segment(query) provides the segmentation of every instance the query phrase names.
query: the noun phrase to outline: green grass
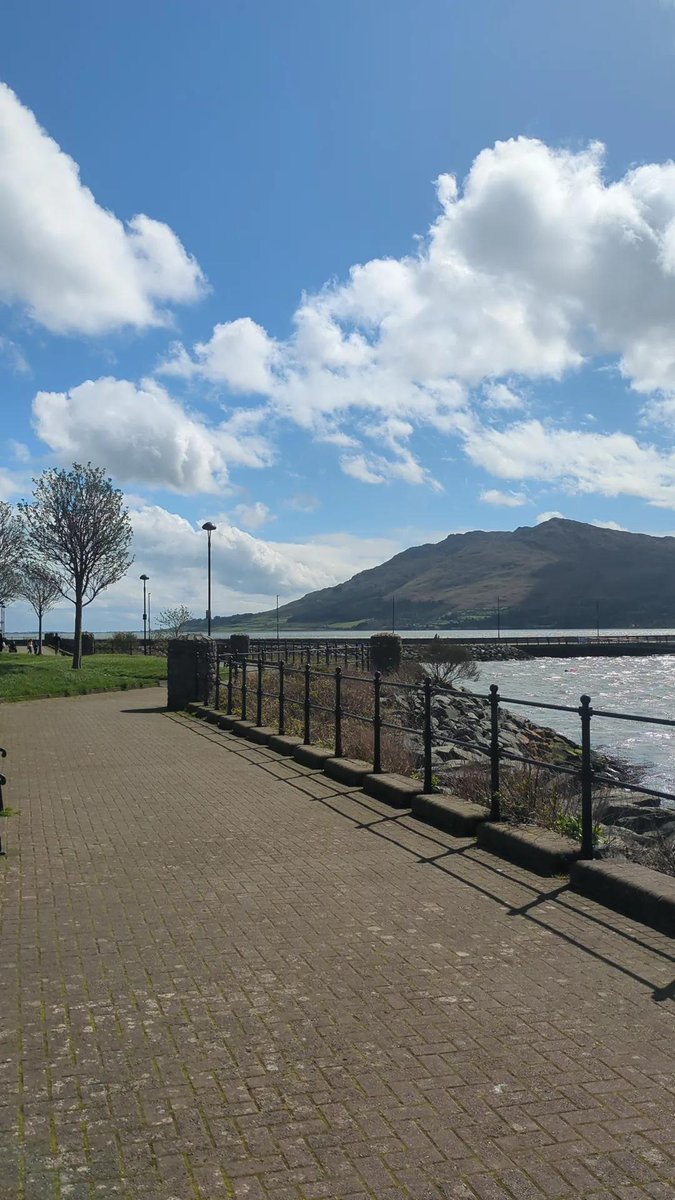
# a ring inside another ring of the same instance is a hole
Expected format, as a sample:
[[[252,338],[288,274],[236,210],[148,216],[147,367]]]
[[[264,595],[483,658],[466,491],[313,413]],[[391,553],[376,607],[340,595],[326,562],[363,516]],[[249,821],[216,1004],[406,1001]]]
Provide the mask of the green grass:
[[[126,688],[156,684],[166,678],[166,658],[138,655],[99,654],[85,657],[81,671],[73,671],[70,657],[11,655],[5,651],[0,656],[0,701],[16,701],[48,697],[78,695],[101,689]]]

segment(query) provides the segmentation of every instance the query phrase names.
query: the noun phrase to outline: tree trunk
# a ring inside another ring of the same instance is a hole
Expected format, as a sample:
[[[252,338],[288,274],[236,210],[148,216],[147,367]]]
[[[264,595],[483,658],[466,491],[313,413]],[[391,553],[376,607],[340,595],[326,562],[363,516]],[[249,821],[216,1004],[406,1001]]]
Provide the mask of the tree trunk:
[[[39,610],[38,615],[38,654],[42,656],[42,627],[43,617],[42,610]]]
[[[82,595],[76,591],[75,606],[75,619],[74,640],[72,669],[81,669],[82,665],[82,608],[83,610]]]

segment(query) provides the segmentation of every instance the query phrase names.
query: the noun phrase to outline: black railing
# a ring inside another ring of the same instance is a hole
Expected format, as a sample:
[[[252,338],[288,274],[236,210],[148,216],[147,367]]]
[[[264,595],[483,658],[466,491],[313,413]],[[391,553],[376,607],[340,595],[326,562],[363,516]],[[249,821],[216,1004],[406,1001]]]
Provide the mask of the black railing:
[[[421,738],[423,787],[425,794],[433,790],[433,740],[432,702],[435,694],[448,695],[448,688],[426,679],[420,684],[382,678],[381,673],[348,675],[338,666],[332,671],[313,669],[308,662],[301,667],[290,666],[283,658],[273,663],[230,656],[226,659],[218,659],[216,690],[217,708],[222,690],[222,675],[226,676],[227,713],[247,720],[251,669],[255,670],[256,724],[261,726],[265,699],[276,705],[278,734],[285,735],[289,707],[296,709],[304,744],[311,743],[314,714],[322,713],[332,721],[333,747],[336,758],[343,755],[343,721],[352,719],[373,727],[372,761],[374,774],[383,773],[382,733],[385,729]],[[594,788],[612,787],[675,802],[675,794],[627,782],[620,783],[595,768],[590,725],[593,717],[675,727],[675,719],[592,709],[590,696],[582,695],[578,707],[499,695],[498,684],[492,684],[488,693],[459,693],[468,699],[485,703],[490,715],[490,741],[484,742],[442,735],[443,744],[452,744],[484,755],[490,767],[490,821],[500,821],[502,816],[501,790],[501,766],[504,761],[573,777],[579,782],[581,801],[581,858],[594,858]],[[500,737],[500,708],[504,704],[578,715],[580,725],[580,754],[579,767],[552,762],[504,749]],[[406,725],[384,719],[382,715],[382,689],[409,696],[409,709],[419,723]],[[344,684],[356,684],[365,689],[372,699],[368,712],[356,712],[344,708]],[[327,704],[311,698],[312,679],[331,681],[331,703]],[[297,696],[288,694],[287,680],[294,675],[303,679]],[[274,677],[276,685],[271,692],[264,689],[265,674]]]
[[[2,828],[1,819],[4,813],[3,788],[6,784],[6,779],[4,774],[0,773],[0,857],[4,856],[5,852],[2,845]],[[6,758],[6,752],[4,748],[0,747],[0,758]]]
[[[264,663],[273,663],[281,661],[292,664],[299,662],[330,667],[340,665],[344,668],[352,666],[363,671],[370,669],[370,644],[368,640],[355,639],[345,640],[320,638],[312,639],[293,638],[273,639],[256,639],[250,638],[248,654],[251,659],[259,659]]]

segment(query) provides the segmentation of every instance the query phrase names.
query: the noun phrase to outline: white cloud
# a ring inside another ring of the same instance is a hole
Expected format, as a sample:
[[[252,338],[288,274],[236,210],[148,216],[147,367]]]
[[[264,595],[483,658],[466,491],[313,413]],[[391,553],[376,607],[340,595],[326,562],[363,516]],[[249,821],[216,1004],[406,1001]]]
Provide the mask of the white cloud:
[[[187,411],[154,381],[147,381],[139,387],[128,381],[104,378],[94,381],[87,381],[66,393],[39,392],[32,403],[36,433],[62,459],[101,462],[122,482],[140,481],[148,485],[187,493],[214,492],[226,486],[230,466],[263,467],[271,464],[273,456],[266,438],[258,430],[264,414],[257,410],[236,411],[218,424],[209,424],[199,415]]]
[[[195,374],[215,382],[224,382],[234,393],[269,393],[273,380],[271,369],[277,358],[276,345],[263,328],[249,318],[242,318],[231,322],[216,325],[209,343],[197,343],[194,348],[195,360],[191,359],[180,344],[175,345],[169,358],[160,367],[160,373],[189,377]]]
[[[552,519],[564,519],[562,513],[558,511],[546,511],[539,514],[536,519],[536,525],[540,524]]]
[[[124,326],[146,327],[162,323],[167,319],[162,305],[194,301],[204,289],[200,267],[186,252],[174,232],[167,225],[139,213],[126,224],[101,206],[80,179],[78,166],[39,125],[31,111],[22,105],[10,88],[0,82],[0,300],[25,306],[34,320],[56,333],[98,334]]]
[[[601,434],[547,428],[537,420],[514,424],[503,431],[476,426],[466,441],[466,450],[473,462],[502,479],[540,479],[558,483],[570,492],[596,493],[608,496],[629,495],[644,499],[658,507],[675,507],[675,453],[660,451],[651,445],[641,445],[632,437],[623,433]]]
[[[239,529],[223,514],[207,512],[195,524],[159,506],[144,504],[131,508],[136,560],[131,574],[100,598],[117,617],[106,619],[113,626],[126,611],[130,615],[124,622],[138,625],[138,575],[142,572],[149,574],[153,613],[179,603],[186,603],[197,616],[205,614],[206,540],[200,526],[207,517],[217,526],[212,538],[213,612],[220,615],[264,609],[274,605],[276,593],[285,601],[322,587],[331,586],[400,552],[407,544],[406,536],[361,538],[345,533],[320,534],[304,542],[268,541]],[[106,625],[105,616],[98,617]]]
[[[234,508],[233,513],[240,525],[245,528],[254,530],[260,528],[265,524],[276,519],[268,506],[258,501],[252,504],[239,504]]]
[[[523,136],[481,151],[461,188],[451,175],[440,175],[436,186],[441,212],[416,254],[399,259],[377,259],[352,267],[346,280],[304,297],[294,316],[294,332],[280,342],[248,318],[216,326],[211,338],[193,348],[175,347],[169,369],[266,396],[273,410],[325,440],[347,439],[353,453],[342,456],[342,470],[374,484],[392,476],[392,466],[383,467],[362,445],[363,438],[379,441],[389,421],[411,428],[395,439],[399,448],[417,426],[430,425],[442,434],[472,437],[471,396],[496,414],[525,406],[522,390],[524,380],[557,379],[596,355],[613,362],[633,388],[643,393],[675,391],[675,163],[647,164],[631,170],[615,182],[604,178],[604,148],[596,143],[578,152],[555,149]],[[625,476],[626,442],[603,440],[604,478],[612,474],[608,456],[618,454],[615,477]],[[398,465],[399,477],[433,483],[417,461]],[[578,458],[587,457],[588,443],[582,443]],[[549,469],[546,453],[537,472]]]
[[[30,366],[23,352],[15,342],[4,336],[0,336],[0,356],[8,365],[14,374],[19,375],[28,375],[32,372]]]
[[[484,407],[496,411],[505,411],[525,408],[525,402],[522,396],[513,388],[503,383],[488,383],[483,387]]]
[[[483,502],[494,505],[499,505],[507,507],[519,507],[528,503],[528,498],[526,494],[521,492],[504,492],[497,489],[488,489],[481,492],[479,499]]]
[[[590,522],[594,527],[617,531],[627,532],[626,528],[613,520],[606,521],[598,520],[594,520]]]

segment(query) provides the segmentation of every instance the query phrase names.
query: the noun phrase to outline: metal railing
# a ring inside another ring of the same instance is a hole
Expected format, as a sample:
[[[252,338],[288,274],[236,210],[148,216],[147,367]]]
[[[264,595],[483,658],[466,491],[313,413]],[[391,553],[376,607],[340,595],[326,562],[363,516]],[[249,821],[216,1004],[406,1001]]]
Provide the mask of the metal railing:
[[[420,684],[384,679],[378,670],[372,675],[348,675],[338,666],[332,671],[313,669],[308,662],[302,667],[289,666],[283,658],[273,663],[232,656],[218,660],[216,683],[216,709],[224,698],[226,712],[261,727],[265,699],[276,706],[276,730],[282,737],[286,732],[288,707],[300,710],[303,744],[311,743],[314,713],[324,713],[332,722],[332,741],[336,758],[343,755],[343,720],[361,721],[373,728],[372,773],[383,773],[382,730],[391,730],[421,738],[423,791],[427,794],[433,790],[433,755],[434,743],[432,709],[434,695],[449,695],[448,688],[426,679]],[[502,820],[501,771],[503,762],[520,764],[575,778],[580,785],[581,859],[595,857],[594,788],[611,787],[675,802],[675,793],[618,781],[595,768],[590,725],[593,717],[675,728],[675,720],[646,715],[593,709],[589,695],[581,695],[578,707],[501,695],[497,684],[492,684],[487,693],[450,693],[456,698],[484,702],[490,713],[490,740],[485,742],[442,735],[443,745],[451,744],[482,754],[490,766],[490,821]],[[579,767],[546,761],[505,749],[500,739],[500,705],[505,704],[578,715],[580,727]],[[406,725],[384,719],[382,702],[384,689],[409,697],[409,711],[420,720],[416,725]],[[368,713],[349,711],[343,705],[345,682],[364,687],[371,697]],[[311,697],[312,679],[332,680],[332,704],[324,704]],[[287,679],[295,675],[303,678],[300,698],[288,695]],[[264,690],[265,674],[276,679],[273,691]]]
[[[254,660],[261,659],[264,663],[284,661],[286,663],[300,662],[328,666],[332,665],[346,667],[351,665],[360,670],[370,670],[370,644],[368,640],[355,639],[345,640],[324,638],[310,639],[295,638],[271,639],[251,639],[249,643],[249,657]]]
[[[1,819],[4,812],[3,792],[3,788],[6,784],[6,779],[3,773],[0,773],[0,857],[4,857],[5,853],[2,844],[2,828]],[[4,748],[0,747],[0,758],[6,758],[6,752]]]

